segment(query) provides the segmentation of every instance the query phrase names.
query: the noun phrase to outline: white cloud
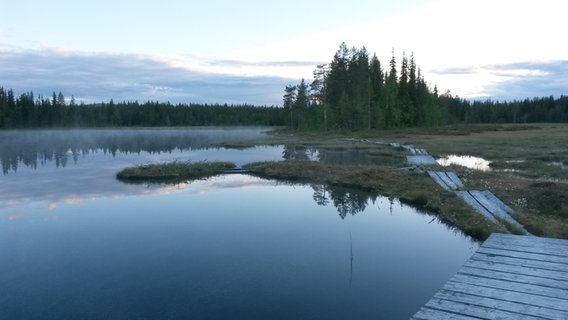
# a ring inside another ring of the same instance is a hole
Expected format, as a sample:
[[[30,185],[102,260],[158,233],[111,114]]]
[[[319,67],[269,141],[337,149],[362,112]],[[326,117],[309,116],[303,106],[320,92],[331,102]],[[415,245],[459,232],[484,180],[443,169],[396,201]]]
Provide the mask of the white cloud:
[[[50,96],[52,92],[62,91],[66,96],[74,95],[78,101],[93,102],[107,101],[111,99],[118,101],[141,101],[152,100],[188,103],[227,103],[238,104],[247,103],[263,105],[281,104],[282,88],[291,80],[273,76],[248,76],[223,73],[223,61],[219,63],[220,67],[213,72],[193,61],[185,61],[179,58],[155,57],[142,55],[76,52],[72,50],[49,49],[40,51],[31,50],[23,51],[0,51],[0,85],[13,89],[18,93],[33,90],[36,95]],[[233,60],[232,64],[239,64]]]
[[[400,62],[401,51],[413,52],[426,80],[435,84],[442,90],[449,90],[462,96],[482,96],[491,94],[491,88],[523,74],[500,75],[487,70],[482,66],[531,61],[545,62],[561,60],[568,56],[568,42],[562,40],[561,34],[565,27],[565,14],[568,5],[565,1],[549,0],[538,1],[488,0],[469,1],[463,0],[434,0],[395,15],[328,30],[298,35],[237,52],[229,52],[226,56],[248,61],[263,61],[267,59],[284,60],[303,60],[329,62],[341,42],[345,42],[350,46],[365,46],[371,53],[376,52],[384,66],[389,61],[392,47]],[[314,66],[288,70],[287,76],[310,78]],[[442,74],[439,70],[448,68],[467,68],[473,70],[465,74]],[[262,69],[268,74],[279,70]]]

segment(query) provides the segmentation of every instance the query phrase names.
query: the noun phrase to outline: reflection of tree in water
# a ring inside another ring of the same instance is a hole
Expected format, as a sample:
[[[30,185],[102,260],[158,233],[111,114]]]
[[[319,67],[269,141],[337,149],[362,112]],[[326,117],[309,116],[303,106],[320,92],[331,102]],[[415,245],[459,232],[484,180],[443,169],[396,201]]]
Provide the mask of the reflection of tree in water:
[[[310,160],[314,158],[318,154],[318,150],[314,148],[301,145],[287,144],[289,145],[284,145],[283,155],[283,159],[288,160]]]
[[[346,214],[354,215],[365,210],[366,207],[370,200],[374,203],[378,196],[376,193],[372,193],[364,190],[340,186],[324,185],[315,185],[310,185],[314,191],[313,198],[318,205],[327,206],[331,200],[338,211],[341,218],[343,219],[348,215]]]
[[[371,154],[368,149],[353,148],[347,147],[325,147],[319,146],[317,147],[293,144],[284,145],[283,158],[287,160],[316,160],[323,163],[340,165],[344,164],[348,165],[352,164],[365,165],[370,165],[379,163],[392,164],[398,164],[401,160],[390,156],[379,156]]]
[[[0,133],[0,159],[4,175],[12,171],[16,172],[20,163],[35,170],[39,164],[43,165],[54,162],[57,167],[65,167],[71,159],[76,164],[81,156],[85,156],[92,153],[101,152],[115,156],[118,152],[125,154],[147,152],[151,154],[165,152],[170,153],[176,150],[184,151],[191,150],[212,149],[213,145],[222,141],[226,142],[246,138],[239,135],[238,130],[228,131],[219,130],[222,134],[216,134],[212,131],[197,132],[190,130],[51,130],[47,131],[13,131]]]

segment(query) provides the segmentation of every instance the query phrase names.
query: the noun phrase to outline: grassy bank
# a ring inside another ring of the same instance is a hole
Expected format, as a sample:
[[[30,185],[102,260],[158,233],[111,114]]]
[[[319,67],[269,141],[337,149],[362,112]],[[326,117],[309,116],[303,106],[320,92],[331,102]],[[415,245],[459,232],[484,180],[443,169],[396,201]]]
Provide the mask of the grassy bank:
[[[228,162],[197,162],[193,163],[187,162],[172,162],[172,163],[144,165],[140,166],[126,168],[122,170],[117,174],[117,178],[122,181],[139,182],[159,181],[166,182],[177,182],[187,180],[207,178],[224,172],[226,170],[236,168],[235,164]]]
[[[528,231],[536,235],[549,237],[568,238],[568,124],[537,124],[533,125],[469,126],[447,127],[423,131],[406,131],[392,132],[386,136],[404,143],[413,143],[428,150],[432,155],[441,156],[455,154],[481,157],[491,162],[491,171],[487,172],[476,171],[459,166],[451,166],[448,170],[456,171],[465,183],[467,189],[486,189],[491,191],[516,211],[515,219],[525,225]]]
[[[275,162],[261,162],[248,164],[244,167],[252,174],[264,178],[277,179],[296,182],[328,184],[361,188],[375,191],[385,196],[391,196],[399,198],[402,202],[437,214],[445,223],[458,228],[475,238],[482,240],[486,238],[493,232],[507,232],[503,227],[489,222],[476,213],[460,199],[452,193],[445,193],[425,174],[388,166],[364,165],[333,165],[312,161],[279,161]]]

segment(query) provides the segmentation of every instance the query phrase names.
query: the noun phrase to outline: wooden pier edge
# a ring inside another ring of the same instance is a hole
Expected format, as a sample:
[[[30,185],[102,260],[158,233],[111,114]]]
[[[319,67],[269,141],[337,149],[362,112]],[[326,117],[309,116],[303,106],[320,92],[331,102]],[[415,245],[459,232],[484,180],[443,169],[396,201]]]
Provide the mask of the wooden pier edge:
[[[494,233],[491,235],[453,277],[413,316],[410,320],[452,319],[568,319],[568,240]]]

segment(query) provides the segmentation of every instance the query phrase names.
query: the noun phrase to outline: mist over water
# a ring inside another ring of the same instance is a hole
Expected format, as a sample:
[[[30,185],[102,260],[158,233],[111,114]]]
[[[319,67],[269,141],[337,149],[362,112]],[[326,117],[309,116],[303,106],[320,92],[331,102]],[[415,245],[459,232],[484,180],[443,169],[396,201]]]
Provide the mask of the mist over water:
[[[262,139],[265,129],[139,130],[61,130],[0,132],[0,150],[4,173],[0,178],[0,319],[122,319],[126,318],[277,319],[304,318],[320,319],[371,318],[407,319],[444,283],[479,245],[457,230],[449,227],[428,212],[422,212],[370,191],[320,184],[291,184],[243,175],[230,175],[176,184],[124,184],[115,179],[115,174],[125,166],[172,161],[231,161],[240,165],[254,161],[296,159],[342,163],[369,163],[392,160],[379,158],[354,150],[327,150],[298,145],[257,147],[241,149],[219,148],[216,144]]]

